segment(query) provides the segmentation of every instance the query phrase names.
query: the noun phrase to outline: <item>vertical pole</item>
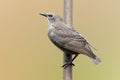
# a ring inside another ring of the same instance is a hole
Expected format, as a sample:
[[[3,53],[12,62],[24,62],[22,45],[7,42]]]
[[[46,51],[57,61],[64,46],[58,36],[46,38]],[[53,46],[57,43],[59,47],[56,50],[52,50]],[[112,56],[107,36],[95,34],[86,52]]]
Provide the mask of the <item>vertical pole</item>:
[[[66,24],[70,27],[71,27],[72,23],[72,7],[73,3],[72,0],[64,0],[64,20]],[[63,68],[63,80],[72,80],[72,65],[68,66],[67,68]],[[72,55],[65,53],[64,53],[63,57],[64,55],[63,62],[65,64],[71,61],[72,59]]]

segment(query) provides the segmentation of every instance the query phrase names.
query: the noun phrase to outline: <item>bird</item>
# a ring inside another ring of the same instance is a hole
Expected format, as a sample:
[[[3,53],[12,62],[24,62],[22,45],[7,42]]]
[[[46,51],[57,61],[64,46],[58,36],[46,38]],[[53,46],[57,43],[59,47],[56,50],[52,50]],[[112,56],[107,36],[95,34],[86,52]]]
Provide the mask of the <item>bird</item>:
[[[78,32],[71,26],[68,26],[60,16],[54,13],[41,13],[39,14],[47,18],[48,24],[48,36],[51,41],[52,41],[55,46],[56,46],[65,53],[72,54],[70,55],[75,55],[70,62],[63,65],[63,67],[68,67],[70,65],[74,65],[73,62],[79,54],[82,54],[88,56],[93,62],[93,63],[97,64],[101,62],[100,58],[97,57],[93,52],[91,48],[92,47],[86,39]]]

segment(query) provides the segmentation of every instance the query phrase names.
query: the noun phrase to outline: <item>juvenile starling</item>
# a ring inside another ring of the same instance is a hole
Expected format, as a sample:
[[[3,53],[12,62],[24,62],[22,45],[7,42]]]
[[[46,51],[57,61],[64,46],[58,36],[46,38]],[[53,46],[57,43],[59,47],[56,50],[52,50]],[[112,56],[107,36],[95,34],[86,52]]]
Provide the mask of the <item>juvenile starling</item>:
[[[92,61],[96,64],[98,64],[100,62],[102,61],[92,52],[92,51],[90,47],[91,47],[91,46],[83,36],[72,27],[70,27],[66,24],[65,23],[61,17],[53,13],[41,13],[43,14],[39,14],[47,18],[48,22],[48,36],[53,43],[60,49],[65,53],[73,54],[75,55],[72,60],[68,63],[63,65],[63,67],[70,65],[71,65],[74,60],[78,55],[79,54],[83,54],[87,56],[92,59]]]

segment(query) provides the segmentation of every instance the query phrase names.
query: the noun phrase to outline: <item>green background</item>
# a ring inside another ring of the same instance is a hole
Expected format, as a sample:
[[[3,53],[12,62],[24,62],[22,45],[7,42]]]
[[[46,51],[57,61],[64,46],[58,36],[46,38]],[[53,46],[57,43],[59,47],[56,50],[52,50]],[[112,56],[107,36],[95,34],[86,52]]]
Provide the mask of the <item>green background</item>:
[[[63,75],[62,74],[63,72],[61,67],[63,60],[63,53],[51,43],[47,36],[47,20],[43,17],[39,15],[39,13],[50,12],[54,12],[60,15],[61,16],[63,16],[63,0],[0,0],[0,80],[62,80]],[[120,0],[74,0],[73,5],[73,27],[83,35],[84,35],[91,44],[96,48],[97,48],[97,51],[94,51],[96,55],[100,57],[102,61],[103,62],[98,65],[93,64],[89,58],[80,54],[78,58],[73,62],[77,65],[73,68],[73,80],[120,80],[120,57],[119,59],[120,53]]]

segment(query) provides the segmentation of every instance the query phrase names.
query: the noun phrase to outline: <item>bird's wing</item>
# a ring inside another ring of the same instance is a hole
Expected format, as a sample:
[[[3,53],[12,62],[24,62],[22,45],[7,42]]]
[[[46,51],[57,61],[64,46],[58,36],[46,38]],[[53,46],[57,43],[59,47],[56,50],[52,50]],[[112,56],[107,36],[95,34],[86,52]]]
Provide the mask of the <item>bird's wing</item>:
[[[70,50],[77,53],[85,52],[81,50],[85,50],[83,48],[90,50],[90,48],[87,41],[76,31],[72,28],[69,28],[65,26],[65,28],[62,24],[62,26],[60,25],[56,25],[58,26],[53,26],[55,27],[54,31],[54,35],[55,35],[53,39],[52,37],[53,41],[54,43],[55,41],[55,44],[59,45],[59,46],[64,48],[68,50]]]
[[[71,41],[70,41],[65,44],[65,48],[66,48],[78,53],[86,53],[85,50],[85,49],[90,50],[90,47],[89,47],[87,42],[84,38],[80,36],[79,38],[77,34],[76,36],[78,37],[72,39]]]

